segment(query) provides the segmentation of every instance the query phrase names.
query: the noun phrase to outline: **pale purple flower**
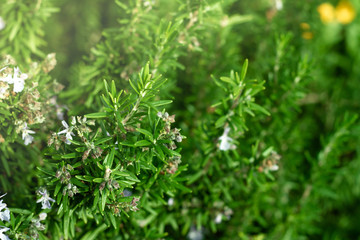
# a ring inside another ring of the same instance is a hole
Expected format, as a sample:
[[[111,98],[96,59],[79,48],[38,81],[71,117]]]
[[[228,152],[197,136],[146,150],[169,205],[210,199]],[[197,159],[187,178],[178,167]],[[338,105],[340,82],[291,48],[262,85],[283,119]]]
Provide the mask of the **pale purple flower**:
[[[232,145],[233,139],[228,136],[230,129],[229,127],[226,127],[222,136],[219,137],[220,143],[219,149],[223,151],[226,151],[230,149],[235,149],[236,147],[233,143]]]
[[[126,189],[123,190],[123,195],[126,197],[132,196],[132,192]]]
[[[66,144],[70,144],[72,143],[68,140],[70,140],[74,139],[71,137],[76,135],[72,132],[73,128],[74,127],[68,127],[70,126],[66,123],[67,122],[63,120],[62,122],[62,126],[63,125],[65,129],[59,132],[58,135],[63,134],[65,134],[66,138]]]
[[[29,129],[27,125],[27,123],[25,123],[25,125],[23,129],[22,130],[22,139],[24,140],[24,144],[27,145],[31,143],[32,143],[33,140],[35,138],[29,134],[34,134],[35,132]]]
[[[4,228],[0,228],[0,240],[10,240],[9,237],[4,234],[4,232],[8,231],[9,229],[10,228],[2,227]]]
[[[42,209],[51,209],[51,205],[49,201],[55,202],[55,200],[49,197],[49,195],[46,189],[42,190],[39,190],[38,192],[42,197],[36,201],[38,202],[36,203],[40,203],[40,201],[42,205]]]

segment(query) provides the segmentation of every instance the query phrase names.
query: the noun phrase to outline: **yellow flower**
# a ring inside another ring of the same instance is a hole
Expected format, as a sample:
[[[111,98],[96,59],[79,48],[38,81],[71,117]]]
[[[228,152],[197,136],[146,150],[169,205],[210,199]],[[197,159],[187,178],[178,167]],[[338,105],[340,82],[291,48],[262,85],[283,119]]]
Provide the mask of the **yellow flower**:
[[[310,29],[310,25],[308,23],[304,22],[300,23],[300,25],[301,29],[305,30],[309,30]]]
[[[312,39],[314,35],[311,31],[310,28],[311,28],[309,24],[305,22],[301,22],[303,23],[300,23],[300,27],[303,31],[301,36],[303,37],[301,38],[308,40]]]
[[[335,10],[335,14],[336,18],[337,21],[343,24],[347,24],[351,23],[354,19],[356,14],[354,8],[350,2],[346,0],[342,0],[344,1],[340,1]]]
[[[308,31],[302,33],[302,38],[308,40],[312,39],[313,37],[313,33]]]
[[[334,6],[329,3],[324,3],[320,5],[319,5],[317,9],[318,13],[319,11],[321,21],[324,23],[329,23],[335,20],[335,10]]]

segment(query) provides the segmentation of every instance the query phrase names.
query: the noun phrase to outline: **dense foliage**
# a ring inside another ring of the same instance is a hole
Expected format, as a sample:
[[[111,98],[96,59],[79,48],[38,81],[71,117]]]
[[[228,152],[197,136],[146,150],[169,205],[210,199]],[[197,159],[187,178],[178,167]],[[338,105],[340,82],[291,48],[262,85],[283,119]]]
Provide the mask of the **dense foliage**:
[[[0,239],[244,239],[357,239],[360,234],[360,224],[358,220],[360,193],[360,123],[358,119],[360,94],[359,75],[360,21],[356,13],[360,11],[360,2],[347,0],[313,1],[258,0],[254,1],[218,0],[171,1],[165,0],[0,0]]]

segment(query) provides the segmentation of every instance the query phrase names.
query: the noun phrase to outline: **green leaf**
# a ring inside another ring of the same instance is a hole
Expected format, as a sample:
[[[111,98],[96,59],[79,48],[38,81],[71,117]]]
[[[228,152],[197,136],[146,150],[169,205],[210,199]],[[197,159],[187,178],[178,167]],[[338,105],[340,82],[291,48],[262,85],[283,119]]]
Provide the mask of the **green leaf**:
[[[177,188],[182,191],[186,193],[191,193],[192,191],[192,190],[179,183],[175,181],[172,181],[174,182],[170,182],[175,186],[173,187]]]
[[[82,156],[78,153],[74,152],[72,153],[66,154],[61,157],[63,159],[71,159],[76,158]]]
[[[33,212],[26,209],[14,208],[9,208],[10,212],[14,213],[23,214],[29,215]]]
[[[133,147],[136,146],[130,142],[120,142],[120,146],[121,145]]]
[[[149,61],[145,66],[145,68],[143,68],[143,79],[147,80],[149,73]]]
[[[111,168],[111,167],[113,163],[115,153],[115,149],[114,147],[110,150],[112,151],[108,154],[107,155],[104,160],[103,165],[107,167]]]
[[[94,193],[94,199],[92,208],[93,210],[96,209],[97,203],[98,205],[100,190],[99,192],[99,188],[95,188]]]
[[[226,119],[227,121],[227,116],[226,115],[221,117],[215,122],[215,126],[216,128],[223,127],[224,126]]]
[[[134,144],[134,145],[138,147],[139,146],[147,146],[151,145],[151,142],[150,142],[146,140],[141,140],[137,142]]]
[[[166,146],[162,145],[160,145],[163,151],[169,155],[172,156],[177,156],[181,157],[181,154],[177,152],[167,148]]]
[[[220,80],[224,82],[229,83],[232,85],[235,85],[235,83],[231,78],[227,77],[220,77]]]
[[[62,184],[59,182],[58,182],[55,188],[54,195],[54,196],[58,196],[57,195],[61,188]]]
[[[113,171],[112,174],[113,174],[126,177],[129,176],[130,176],[130,174],[126,172],[122,171]]]
[[[140,182],[140,181],[135,175],[130,172],[129,176],[128,176],[125,178],[134,182]]]
[[[108,84],[106,80],[104,78],[103,81],[104,87],[107,93],[109,91],[108,88]]]
[[[117,229],[117,223],[115,218],[113,214],[112,213],[108,213],[108,217],[109,217],[112,224],[115,229]]]
[[[95,178],[94,177],[85,175],[84,176],[76,175],[75,177],[80,180],[89,182],[93,182],[91,181]]]
[[[125,10],[129,9],[127,8],[129,7],[125,4],[120,1],[122,0],[115,0],[115,2],[117,5]]]
[[[104,180],[103,178],[95,178],[91,181],[98,183],[102,183]]]
[[[85,117],[90,118],[103,118],[107,117],[107,114],[109,113],[103,112],[98,112],[96,113],[86,114]]]
[[[86,233],[81,239],[82,240],[93,240],[97,239],[98,234],[105,231],[108,227],[105,223],[103,224],[94,230],[94,231]]]
[[[101,211],[104,212],[107,199],[108,191],[109,190],[105,189],[102,191],[101,202]]]
[[[21,11],[18,16],[17,23],[16,21],[15,26],[13,26],[9,35],[9,40],[11,43],[14,39],[17,33],[20,28],[22,21],[22,16]]]
[[[64,238],[67,240],[69,235],[69,222],[70,220],[69,211],[67,211],[65,212],[64,221]]]
[[[246,59],[243,65],[240,77],[240,81],[244,81],[247,71],[248,65],[248,59]]]
[[[131,86],[138,95],[140,95],[140,94],[136,87],[130,79],[129,78],[129,82]]]
[[[147,138],[148,136],[150,140],[153,141],[153,137],[152,133],[151,133],[148,131],[144,129],[136,128],[136,132],[137,131],[147,136]]]
[[[111,93],[113,98],[116,98],[116,88],[114,80],[112,80],[111,85]]]
[[[39,167],[37,167],[37,169],[46,174],[50,176],[54,176],[53,177],[56,175],[52,172],[49,172],[49,171]]]
[[[264,113],[264,114],[269,116],[271,115],[266,109],[259,105],[255,103],[249,103],[249,104],[252,109],[257,111],[260,112]]]
[[[166,163],[165,161],[165,157],[164,154],[159,145],[155,145],[155,151],[154,151],[157,156],[163,161]]]
[[[8,164],[8,161],[5,157],[1,156],[1,161],[3,165],[2,166],[5,170],[8,176],[10,175],[10,168]]]
[[[187,183],[188,185],[193,183],[203,175],[205,173],[202,171],[198,171],[198,172],[189,177]]]
[[[83,144],[80,142],[69,139],[68,140],[68,141],[75,145],[78,145],[79,146]]]
[[[96,146],[108,141],[114,139],[111,137],[106,137],[101,139],[100,139],[94,143]]]
[[[82,182],[80,181],[76,178],[71,178],[70,182],[82,188],[83,188],[83,190],[89,189],[88,188],[88,186]]]
[[[171,100],[161,100],[157,101],[154,101],[150,103],[148,103],[155,107],[157,107],[170,104],[174,101]]]

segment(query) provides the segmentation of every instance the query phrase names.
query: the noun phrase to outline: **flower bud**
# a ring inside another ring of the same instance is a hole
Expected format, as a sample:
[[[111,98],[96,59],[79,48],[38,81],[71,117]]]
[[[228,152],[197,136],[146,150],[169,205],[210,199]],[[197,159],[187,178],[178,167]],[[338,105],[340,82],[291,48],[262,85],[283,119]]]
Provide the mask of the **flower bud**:
[[[74,194],[73,191],[69,190],[68,192],[68,196],[71,197],[73,197]]]
[[[175,140],[178,142],[182,142],[182,137],[183,136],[179,135],[178,136],[177,135]]]
[[[58,178],[60,177],[62,173],[61,172],[59,169],[56,173],[55,177]]]
[[[102,182],[99,187],[99,190],[102,191],[105,187],[106,182]]]
[[[119,187],[120,187],[118,182],[114,180],[113,179],[112,184],[115,189],[119,189]]]

